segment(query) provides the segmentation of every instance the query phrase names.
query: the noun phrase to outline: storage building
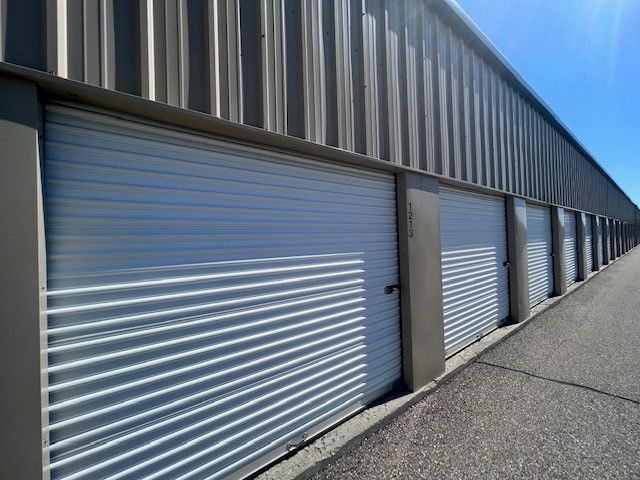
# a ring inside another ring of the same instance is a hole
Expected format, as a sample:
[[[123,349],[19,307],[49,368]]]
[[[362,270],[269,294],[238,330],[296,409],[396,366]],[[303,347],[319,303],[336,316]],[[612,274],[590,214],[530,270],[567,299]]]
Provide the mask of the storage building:
[[[638,244],[638,208],[452,0],[0,0],[0,209],[2,213],[0,315],[3,333],[0,339],[3,390],[0,477],[13,479],[184,478],[236,478],[253,474],[400,385],[417,390],[443,372],[445,359],[504,323],[526,320],[534,306],[582,281]]]

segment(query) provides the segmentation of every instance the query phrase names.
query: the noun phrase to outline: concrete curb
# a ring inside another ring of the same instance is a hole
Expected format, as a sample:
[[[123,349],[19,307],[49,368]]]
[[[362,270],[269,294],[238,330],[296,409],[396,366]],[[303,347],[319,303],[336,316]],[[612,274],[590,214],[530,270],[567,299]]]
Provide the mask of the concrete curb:
[[[445,372],[416,392],[396,391],[382,397],[372,404],[358,411],[338,425],[310,439],[306,447],[293,453],[288,457],[280,460],[269,468],[252,477],[261,480],[307,480],[340,457],[348,453],[370,435],[384,428],[404,412],[449,381],[460,372],[477,361],[483,355],[522,329],[541,314],[548,311],[586,284],[603,271],[616,263],[624,255],[603,266],[598,272],[594,272],[585,280],[574,283],[563,296],[549,298],[532,309],[531,314],[526,320],[516,324],[505,324],[446,360]]]

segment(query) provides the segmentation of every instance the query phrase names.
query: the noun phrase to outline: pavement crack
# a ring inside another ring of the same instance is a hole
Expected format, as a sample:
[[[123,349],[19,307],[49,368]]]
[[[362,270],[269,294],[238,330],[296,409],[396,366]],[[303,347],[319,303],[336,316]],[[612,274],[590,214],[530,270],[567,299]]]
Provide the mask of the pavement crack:
[[[630,398],[600,390],[595,388],[580,384],[556,379],[538,375],[519,369],[504,366],[484,361],[478,360],[476,363],[526,375],[534,378],[569,386],[579,388],[603,395],[625,401],[632,403],[636,405],[640,405],[640,401],[635,400]]]

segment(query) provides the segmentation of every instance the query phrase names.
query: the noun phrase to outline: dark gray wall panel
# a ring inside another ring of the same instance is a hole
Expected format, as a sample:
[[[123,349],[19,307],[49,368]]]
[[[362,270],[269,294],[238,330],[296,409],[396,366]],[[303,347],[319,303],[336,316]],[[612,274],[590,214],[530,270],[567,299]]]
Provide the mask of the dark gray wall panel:
[[[22,65],[36,69],[44,69],[45,65],[44,44],[43,39],[44,27],[41,23],[44,17],[44,2],[37,0],[0,0],[0,61]]]

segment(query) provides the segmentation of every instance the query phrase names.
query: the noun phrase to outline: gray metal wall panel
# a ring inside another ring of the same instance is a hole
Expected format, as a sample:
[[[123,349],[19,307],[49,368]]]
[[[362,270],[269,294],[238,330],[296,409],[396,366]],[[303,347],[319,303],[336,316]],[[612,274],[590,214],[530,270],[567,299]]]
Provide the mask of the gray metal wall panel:
[[[356,132],[354,114],[354,110],[362,101],[354,96],[354,88],[361,83],[359,71],[353,61],[352,51],[360,45],[352,45],[350,33],[355,30],[358,18],[357,13],[352,8],[355,2],[349,2],[337,2],[333,5],[335,22],[336,79],[337,139],[336,144],[341,148],[353,151],[358,151],[355,139]],[[362,129],[358,121],[358,132]],[[356,71],[354,77],[354,65]]]
[[[365,139],[366,145],[365,153],[376,158],[388,158],[387,142],[384,134],[386,122],[386,104],[383,100],[383,85],[382,68],[384,56],[384,45],[381,40],[381,33],[383,22],[381,15],[381,2],[377,0],[362,0],[361,19],[362,47],[360,55],[362,66],[362,72],[361,79],[363,90],[362,96],[364,107]]]
[[[406,163],[407,159],[405,150],[407,146],[406,136],[407,132],[403,120],[403,109],[407,107],[406,102],[406,92],[403,81],[405,65],[405,57],[403,49],[404,39],[403,17],[404,3],[397,3],[394,8],[388,8],[388,3],[385,1],[384,19],[386,71],[386,88],[385,92],[387,104],[388,122],[389,161],[400,164]]]
[[[62,76],[152,99],[331,145],[535,199],[635,223],[635,205],[585,154],[581,147],[554,123],[545,108],[525,94],[520,83],[504,73],[497,63],[442,10],[442,2],[376,0],[193,0],[51,0],[45,4],[36,0],[3,0],[0,5],[0,60],[50,71]]]
[[[46,69],[45,60],[46,56],[44,39],[45,29],[42,22],[46,15],[45,2],[38,0],[0,0],[0,61],[22,65],[32,68],[42,70]]]
[[[436,63],[434,19],[423,6],[421,20],[422,24],[421,39],[423,58],[423,75],[422,94],[424,101],[424,126],[425,136],[424,140],[425,148],[425,155],[424,164],[420,165],[421,169],[431,172],[436,172],[436,159],[439,154],[439,145],[437,133],[439,127],[437,105],[437,84],[436,73],[437,63]]]
[[[265,129],[281,133],[287,133],[286,120],[287,101],[286,92],[286,67],[287,63],[285,47],[285,27],[284,0],[260,0],[260,26],[261,48],[260,54],[262,73],[262,99],[263,125]]]

